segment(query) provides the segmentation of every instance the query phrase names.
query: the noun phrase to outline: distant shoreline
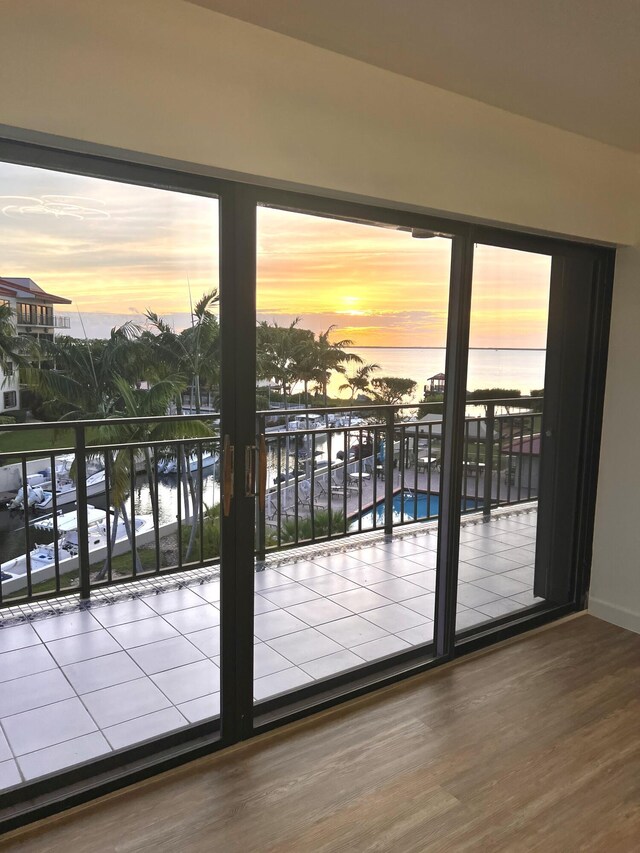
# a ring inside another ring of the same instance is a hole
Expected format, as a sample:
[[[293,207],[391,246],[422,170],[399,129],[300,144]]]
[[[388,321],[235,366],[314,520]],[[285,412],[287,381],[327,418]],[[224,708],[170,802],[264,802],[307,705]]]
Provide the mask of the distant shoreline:
[[[349,347],[345,347],[345,349],[379,349],[402,350],[446,350],[446,346],[390,346],[368,345],[358,345],[354,344]],[[470,350],[489,351],[504,351],[545,352],[546,348],[503,347],[502,347],[469,347]]]

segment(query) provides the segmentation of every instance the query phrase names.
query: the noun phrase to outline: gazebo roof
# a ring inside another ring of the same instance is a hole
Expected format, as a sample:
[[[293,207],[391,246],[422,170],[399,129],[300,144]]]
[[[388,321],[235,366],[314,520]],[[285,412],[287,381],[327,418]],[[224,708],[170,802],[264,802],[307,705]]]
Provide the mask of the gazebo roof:
[[[428,381],[435,380],[446,380],[446,377],[444,373],[439,373],[429,378],[428,377]]]

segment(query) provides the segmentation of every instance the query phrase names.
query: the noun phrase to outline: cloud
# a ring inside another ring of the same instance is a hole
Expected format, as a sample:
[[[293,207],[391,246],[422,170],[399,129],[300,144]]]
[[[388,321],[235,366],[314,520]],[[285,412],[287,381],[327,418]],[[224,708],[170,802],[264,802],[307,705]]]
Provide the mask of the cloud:
[[[2,227],[0,231],[0,276],[30,276],[43,287],[73,300],[72,315],[79,308],[84,318],[95,317],[95,329],[111,329],[104,318],[141,316],[146,307],[177,319],[189,311],[190,300],[219,284],[218,207],[217,199],[4,163],[0,165]],[[260,317],[282,321],[301,315],[306,326],[319,332],[335,322],[338,334],[368,345],[441,346],[445,341],[452,242],[448,239],[414,240],[409,233],[390,228],[262,207],[258,209],[257,305]],[[474,262],[472,341],[481,346],[544,346],[548,305],[550,258],[543,256],[478,245]]]
[[[104,220],[109,219],[110,213],[101,206],[105,204],[99,200],[94,201],[78,196],[52,195],[44,195],[40,197],[16,196],[6,196],[0,196],[0,212],[10,218],[37,216],[51,216],[55,218],[68,217],[82,221],[92,219]]]

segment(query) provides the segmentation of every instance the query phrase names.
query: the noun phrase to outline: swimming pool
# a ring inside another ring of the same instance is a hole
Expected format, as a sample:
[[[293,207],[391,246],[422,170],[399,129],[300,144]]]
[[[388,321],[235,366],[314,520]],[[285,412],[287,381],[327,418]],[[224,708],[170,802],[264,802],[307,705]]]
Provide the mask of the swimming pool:
[[[393,504],[393,524],[399,524],[405,522],[437,518],[439,510],[439,493],[432,493],[420,491],[416,492],[405,490],[394,495]],[[384,500],[380,500],[375,506],[376,520],[376,527],[384,526],[385,514]],[[374,509],[370,509],[362,513],[360,526],[364,529],[373,527],[373,517]],[[475,499],[463,499],[461,503],[461,513],[478,509]],[[350,530],[359,529],[357,517],[350,523]]]

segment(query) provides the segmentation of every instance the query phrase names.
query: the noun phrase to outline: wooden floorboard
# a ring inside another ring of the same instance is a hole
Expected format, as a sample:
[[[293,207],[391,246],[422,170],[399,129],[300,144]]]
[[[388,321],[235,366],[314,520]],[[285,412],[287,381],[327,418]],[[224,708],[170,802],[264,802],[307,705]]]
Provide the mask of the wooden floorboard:
[[[25,835],[6,839],[1,849],[53,853],[131,853],[141,851],[252,853],[347,851],[510,851],[600,851],[630,853],[640,849],[640,636],[584,615],[430,673],[177,770],[33,828]]]

